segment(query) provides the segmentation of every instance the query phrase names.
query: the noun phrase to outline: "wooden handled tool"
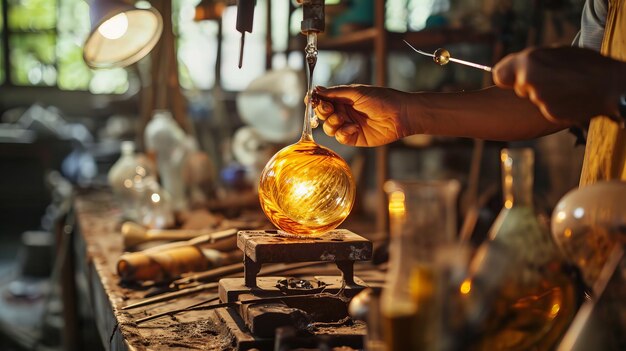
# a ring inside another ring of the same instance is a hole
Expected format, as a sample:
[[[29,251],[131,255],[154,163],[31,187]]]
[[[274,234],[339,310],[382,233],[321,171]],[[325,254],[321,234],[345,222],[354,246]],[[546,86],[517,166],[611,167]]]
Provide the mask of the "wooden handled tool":
[[[123,254],[118,261],[117,268],[118,273],[123,281],[161,281],[173,279],[186,272],[197,272],[237,262],[241,262],[243,258],[242,251],[236,250],[236,228],[205,235],[186,241],[161,245],[137,252]]]
[[[212,249],[205,249],[191,245],[176,247],[159,251],[128,253],[121,256],[117,264],[117,270],[119,275],[123,281],[166,281],[178,277],[183,273],[205,271],[205,270],[242,261],[243,257],[242,251],[234,250],[230,252],[223,252]]]
[[[169,241],[187,240],[214,234],[215,230],[197,230],[167,229],[163,230],[157,229],[147,229],[140,225],[133,222],[124,222],[121,228],[125,248],[129,248],[144,242],[160,240]]]

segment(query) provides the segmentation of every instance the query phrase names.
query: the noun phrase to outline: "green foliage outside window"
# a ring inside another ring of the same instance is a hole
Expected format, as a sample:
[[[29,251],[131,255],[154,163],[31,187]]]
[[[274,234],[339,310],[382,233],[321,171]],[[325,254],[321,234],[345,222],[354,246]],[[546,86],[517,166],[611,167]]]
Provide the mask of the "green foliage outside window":
[[[83,0],[8,0],[8,13],[10,60],[10,76],[12,84],[24,86],[56,86],[63,90],[87,90],[98,94],[125,93],[128,89],[128,75],[124,69],[92,70],[84,63],[82,56],[82,46],[90,30],[89,15],[89,5]],[[4,72],[0,72],[0,83],[2,80]]]
[[[57,21],[56,12],[57,0],[8,0],[8,21],[9,29],[16,31],[19,30],[25,31],[36,30],[50,30],[54,29]]]
[[[59,74],[57,83],[60,89],[67,90],[88,90],[92,76],[92,72],[84,62],[82,58],[82,45],[90,29],[89,17],[87,16],[89,9],[87,3],[83,0],[59,0],[59,21],[56,26],[58,35],[56,51],[57,59],[57,66]]]
[[[92,76],[91,70],[87,67],[82,58],[82,49],[72,40],[65,37],[59,36],[57,44],[58,66],[58,87],[64,90],[87,90]]]
[[[19,85],[31,85],[52,86],[56,83],[55,51],[55,45],[56,39],[54,34],[40,34],[31,33],[27,34],[14,34],[9,37],[11,67],[10,68],[11,79],[14,84]]]

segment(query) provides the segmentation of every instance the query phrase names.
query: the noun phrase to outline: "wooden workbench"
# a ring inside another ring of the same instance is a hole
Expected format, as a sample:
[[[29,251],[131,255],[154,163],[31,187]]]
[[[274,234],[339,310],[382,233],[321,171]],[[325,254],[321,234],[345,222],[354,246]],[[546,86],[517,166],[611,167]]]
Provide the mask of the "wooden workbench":
[[[106,350],[234,350],[231,334],[214,311],[195,311],[149,321],[138,325],[134,323],[137,319],[158,313],[185,307],[213,297],[218,291],[207,291],[148,306],[130,310],[122,310],[122,307],[141,300],[147,292],[139,289],[122,286],[116,271],[116,263],[123,251],[122,239],[119,229],[121,218],[121,212],[115,205],[111,193],[104,191],[91,191],[78,194],[74,200],[73,211],[67,218],[74,218],[64,227],[70,237],[72,255],[66,265],[70,273],[65,275],[63,290],[67,326],[64,337],[67,351],[81,350],[80,343],[80,325],[75,325],[79,319],[75,302],[84,300],[93,314],[99,337]],[[381,276],[379,272],[375,272],[378,281]]]
[[[145,316],[186,306],[206,299],[212,296],[213,292],[205,292],[125,312],[122,307],[142,298],[146,292],[121,286],[115,269],[117,260],[123,251],[122,239],[118,228],[120,223],[120,211],[115,207],[110,194],[106,192],[90,192],[77,196],[74,202],[75,229],[73,236],[74,265],[76,273],[76,290],[78,299],[85,299],[92,310],[100,338],[106,350],[188,350],[192,349],[213,350],[228,350],[232,348],[230,336],[217,320],[213,311],[195,311],[147,322],[138,326],[132,321]],[[75,333],[69,331],[70,337],[76,337]]]

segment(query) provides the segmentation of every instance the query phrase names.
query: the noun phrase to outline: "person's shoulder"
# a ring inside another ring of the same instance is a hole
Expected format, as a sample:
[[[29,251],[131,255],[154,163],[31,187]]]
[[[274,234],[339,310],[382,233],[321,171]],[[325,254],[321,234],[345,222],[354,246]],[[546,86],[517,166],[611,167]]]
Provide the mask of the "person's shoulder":
[[[608,0],[586,0],[585,4],[582,10],[581,17],[581,27],[572,44],[574,46],[582,47],[599,51],[601,46],[604,30],[606,23],[608,8]]]
[[[586,22],[600,23],[604,25],[606,21],[608,10],[610,0],[586,0],[583,8],[582,15],[582,25]]]

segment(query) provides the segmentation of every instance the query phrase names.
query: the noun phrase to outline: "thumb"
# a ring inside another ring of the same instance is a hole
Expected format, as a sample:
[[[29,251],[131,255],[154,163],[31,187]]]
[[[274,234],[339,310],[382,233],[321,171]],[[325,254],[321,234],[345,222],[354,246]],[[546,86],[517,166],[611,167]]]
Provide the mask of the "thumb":
[[[498,86],[504,88],[511,88],[514,86],[516,78],[517,62],[514,55],[508,55],[494,66],[493,73],[492,72],[494,83]]]

